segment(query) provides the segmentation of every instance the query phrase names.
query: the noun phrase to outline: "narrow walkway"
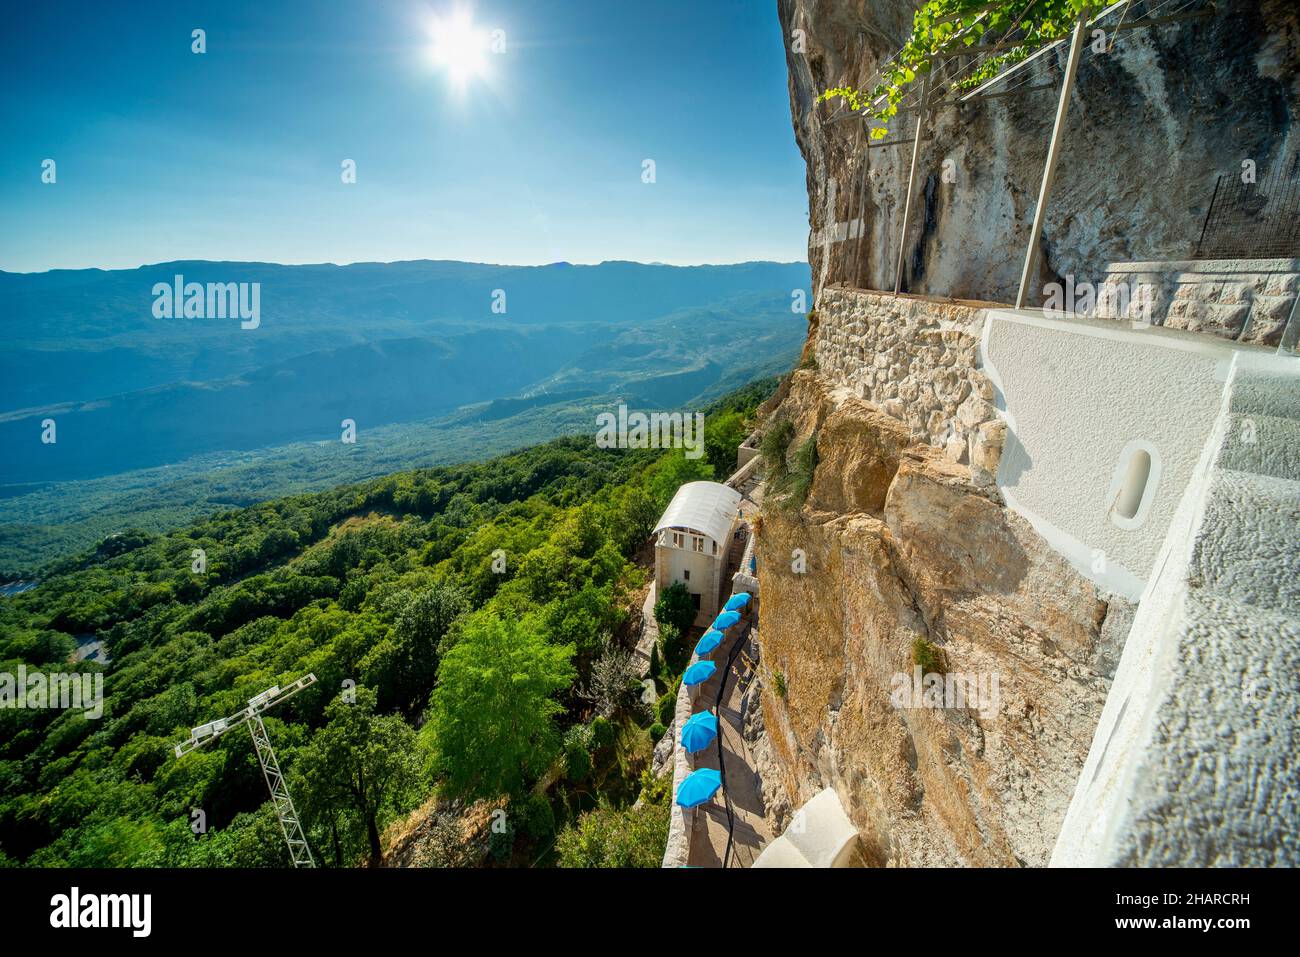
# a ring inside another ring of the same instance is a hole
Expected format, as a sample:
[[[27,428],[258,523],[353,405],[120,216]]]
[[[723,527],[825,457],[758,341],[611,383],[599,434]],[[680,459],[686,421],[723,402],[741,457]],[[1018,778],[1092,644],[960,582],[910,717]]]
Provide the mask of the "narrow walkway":
[[[751,622],[745,621],[736,638],[720,647],[715,653],[715,660],[724,663],[731,654],[735,640],[745,643],[727,674],[725,696],[718,713],[725,773],[726,797],[721,790],[710,802],[695,810],[689,866],[722,868],[728,841],[728,821],[726,798],[730,799],[734,823],[729,867],[748,867],[773,837],[764,817],[764,808],[752,762],[743,738],[741,700],[751,678]],[[693,709],[697,712],[714,706],[724,673],[720,669],[703,687]],[[720,769],[717,742],[695,756],[694,768]]]

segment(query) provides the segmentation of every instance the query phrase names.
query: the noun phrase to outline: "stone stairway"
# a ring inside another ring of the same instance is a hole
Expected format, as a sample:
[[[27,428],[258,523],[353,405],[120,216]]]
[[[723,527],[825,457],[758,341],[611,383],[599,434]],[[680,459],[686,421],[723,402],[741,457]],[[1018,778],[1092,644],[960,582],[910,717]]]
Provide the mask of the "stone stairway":
[[[1274,609],[1300,615],[1300,377],[1239,371],[1228,404],[1229,427],[1218,458],[1206,510],[1192,558],[1192,574],[1201,581],[1201,590],[1215,593],[1225,601],[1241,606],[1242,616],[1249,616],[1252,609]]]
[[[1118,673],[1052,863],[1100,866],[1300,866],[1300,552],[1300,360],[1250,360],[1241,355],[1221,415],[1221,438],[1197,497],[1189,498],[1185,532],[1175,534],[1156,585],[1144,597]]]
[[[1296,866],[1300,859],[1300,655],[1300,376],[1238,370],[1227,409],[1228,429],[1210,480],[1203,516],[1193,546],[1182,623],[1166,693],[1135,794],[1132,823],[1121,832],[1116,863],[1158,866]]]

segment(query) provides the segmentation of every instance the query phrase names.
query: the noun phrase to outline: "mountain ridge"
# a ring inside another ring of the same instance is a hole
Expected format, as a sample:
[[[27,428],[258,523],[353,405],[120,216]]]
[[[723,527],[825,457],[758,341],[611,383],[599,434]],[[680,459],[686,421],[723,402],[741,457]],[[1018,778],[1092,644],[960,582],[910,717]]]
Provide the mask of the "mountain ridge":
[[[132,270],[95,270],[56,274],[0,274],[0,440],[10,452],[0,464],[0,568],[27,570],[138,518],[154,531],[201,513],[179,500],[175,476],[198,477],[208,468],[270,471],[251,483],[268,496],[362,478],[403,466],[402,454],[440,463],[478,458],[477,443],[499,452],[593,427],[596,412],[618,404],[672,408],[788,367],[803,337],[803,323],[792,292],[810,288],[808,265],[752,262],[734,266],[658,266],[622,261],[575,267],[498,267],[447,260],[339,266],[288,266],[180,260]],[[237,320],[154,319],[151,292],[154,281],[172,285],[176,272],[190,281],[263,281],[259,328],[240,329]],[[359,446],[339,443],[344,418],[357,422]],[[506,313],[492,313],[492,292],[504,288]],[[56,421],[56,443],[40,441],[47,418]],[[84,494],[97,505],[90,517],[76,501]],[[486,419],[475,409],[502,401]],[[299,444],[311,451],[305,460],[289,451]]]

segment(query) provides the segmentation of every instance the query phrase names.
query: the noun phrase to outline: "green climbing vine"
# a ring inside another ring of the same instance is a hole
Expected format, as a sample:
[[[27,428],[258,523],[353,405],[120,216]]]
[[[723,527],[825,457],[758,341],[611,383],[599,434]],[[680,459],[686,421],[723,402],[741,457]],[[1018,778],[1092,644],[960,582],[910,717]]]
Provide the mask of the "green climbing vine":
[[[965,48],[975,47],[986,37],[1004,37],[976,69],[967,72],[951,83],[954,93],[972,89],[1004,69],[1029,57],[1036,50],[1069,34],[1083,10],[1099,6],[1096,0],[929,0],[915,11],[912,34],[897,55],[883,68],[879,82],[869,90],[845,86],[824,90],[818,102],[840,97],[850,108],[882,123],[869,131],[872,139],[883,139],[910,85],[929,71],[936,58],[960,53]]]

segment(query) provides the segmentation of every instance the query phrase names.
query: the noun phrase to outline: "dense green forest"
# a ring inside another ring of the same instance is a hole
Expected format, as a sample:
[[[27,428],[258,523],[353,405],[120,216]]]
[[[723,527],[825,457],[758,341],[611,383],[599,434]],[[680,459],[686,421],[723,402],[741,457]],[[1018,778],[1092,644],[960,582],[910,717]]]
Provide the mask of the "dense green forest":
[[[635,560],[658,516],[681,482],[729,474],[750,413],[774,385],[766,379],[721,399],[706,412],[706,455],[690,461],[679,451],[597,449],[589,436],[563,439],[481,463],[420,470],[221,513],[165,535],[132,531],[106,539],[93,551],[55,565],[39,587],[0,602],[0,670],[104,671],[104,714],[97,721],[80,711],[0,709],[0,864],[43,866],[285,866],[287,855],[250,740],[239,731],[177,760],[171,748],[195,725],[239,710],[252,695],[312,671],[319,680],[265,718],[318,862],[331,867],[378,862],[385,828],[417,807],[429,812],[433,836],[419,863],[446,865],[471,863],[654,866],[662,852],[668,809],[667,785],[646,772],[684,657],[671,606],[659,611],[667,646],[653,656],[659,702],[647,705],[626,651],[633,598],[647,578]],[[478,855],[459,838],[457,816],[472,806],[506,811]],[[112,662],[68,664],[79,636],[102,638]],[[207,570],[192,570],[201,548]]]

